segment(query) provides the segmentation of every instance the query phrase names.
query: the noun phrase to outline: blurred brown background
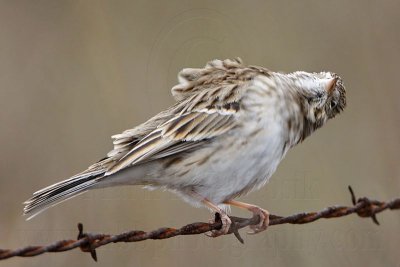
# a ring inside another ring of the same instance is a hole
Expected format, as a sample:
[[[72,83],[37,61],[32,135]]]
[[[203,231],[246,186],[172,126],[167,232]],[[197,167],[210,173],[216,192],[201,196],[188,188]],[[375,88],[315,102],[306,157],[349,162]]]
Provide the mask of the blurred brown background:
[[[400,133],[400,88],[399,84],[400,48],[400,1],[212,1],[96,1],[3,1],[0,7],[0,248],[16,248],[21,246],[47,243],[59,239],[76,237],[76,222],[82,222],[88,231],[115,233],[131,229],[149,230],[162,226],[180,226],[191,222],[209,220],[208,210],[192,208],[168,192],[156,191],[150,192],[134,187],[116,188],[90,192],[60,205],[29,221],[22,217],[22,203],[36,190],[77,173],[105,155],[112,148],[110,136],[138,124],[173,103],[169,90],[176,82],[176,74],[182,67],[201,67],[210,59],[240,56],[246,63],[286,72],[298,70],[313,71],[330,70],[342,75],[348,90],[348,109],[288,155],[268,186],[242,199],[256,203],[276,214],[287,215],[295,212],[317,210],[333,204],[351,204],[346,185],[352,184],[357,194],[380,199],[389,199],[400,195],[399,137]],[[400,266],[400,213],[386,212],[379,216],[382,225],[378,228],[369,220],[354,216],[333,220],[323,220],[303,226],[276,226],[256,236],[245,236],[245,245],[239,244],[233,236],[211,239],[204,236],[180,237],[164,241],[149,241],[133,244],[116,244],[98,249],[99,263],[95,264],[88,255],[77,251],[44,255],[29,259],[17,258],[1,262],[1,266],[142,266],[334,266]],[[250,215],[234,209],[235,215]]]

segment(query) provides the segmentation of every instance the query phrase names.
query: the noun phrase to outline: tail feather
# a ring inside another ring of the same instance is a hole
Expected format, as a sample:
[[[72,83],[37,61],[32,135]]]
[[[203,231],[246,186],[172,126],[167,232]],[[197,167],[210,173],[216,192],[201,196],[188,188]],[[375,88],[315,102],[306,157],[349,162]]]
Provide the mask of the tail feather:
[[[24,215],[31,215],[27,220],[28,220],[50,207],[54,206],[66,200],[85,192],[97,183],[99,178],[104,177],[105,170],[97,170],[92,172],[85,172],[72,177],[68,179],[52,185],[38,191],[34,193],[32,198],[24,202],[25,205],[24,210]]]
[[[102,174],[106,171],[104,170],[96,170],[98,171],[93,171],[80,173],[71,177],[67,179],[54,184],[41,189],[33,193],[33,197],[31,199],[36,196],[51,192],[56,189],[68,185],[66,184],[72,183],[78,180],[79,179],[83,179],[88,177],[95,176],[99,174]],[[25,202],[25,203],[29,201],[29,200]]]

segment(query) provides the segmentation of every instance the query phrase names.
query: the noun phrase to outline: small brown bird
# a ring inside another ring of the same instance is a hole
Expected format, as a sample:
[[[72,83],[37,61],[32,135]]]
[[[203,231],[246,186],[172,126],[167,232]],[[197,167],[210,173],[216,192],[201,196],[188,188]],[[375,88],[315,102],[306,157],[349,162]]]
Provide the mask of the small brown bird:
[[[179,195],[186,201],[194,205],[204,205],[213,211],[221,214],[223,228],[210,234],[216,236],[227,233],[231,222],[226,212],[227,204],[246,209],[261,217],[260,224],[252,227],[253,233],[265,230],[269,222],[268,212],[255,205],[240,202],[234,199],[261,187],[267,182],[289,149],[299,143],[343,110],[346,105],[346,92],[340,77],[332,72],[309,73],[300,71],[288,74],[273,72],[261,67],[243,65],[240,59],[228,60],[212,60],[202,69],[184,69],[178,74],[179,84],[172,88],[172,93],[177,103],[137,127],[113,136],[114,149],[103,159],[94,164],[84,171],[70,178],[35,192],[32,198],[25,202],[24,213],[34,216],[47,208],[86,191],[92,189],[121,185],[144,185],[151,188],[165,188]]]

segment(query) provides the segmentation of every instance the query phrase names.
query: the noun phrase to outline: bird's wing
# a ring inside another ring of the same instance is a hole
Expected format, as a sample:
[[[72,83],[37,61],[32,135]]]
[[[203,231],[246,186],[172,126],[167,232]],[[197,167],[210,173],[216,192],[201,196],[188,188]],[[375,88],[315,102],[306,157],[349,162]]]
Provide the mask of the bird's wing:
[[[214,110],[212,111],[195,111],[177,115],[160,126],[149,134],[139,142],[113,166],[107,171],[106,175],[108,175],[130,166],[159,158],[178,154],[193,148],[199,145],[204,141],[225,133],[233,128],[237,125],[234,112],[228,112],[222,113],[219,111]]]
[[[203,144],[214,137],[221,135],[238,126],[237,117],[240,112],[242,98],[252,78],[261,74],[265,74],[268,70],[257,67],[244,67],[239,59],[235,60],[216,60],[209,62],[203,69],[184,69],[178,74],[179,84],[172,88],[172,94],[178,102],[173,106],[141,125],[135,128],[114,136],[114,149],[108,153],[108,157],[105,159],[107,171],[105,175],[109,175],[130,166],[152,160],[185,152]],[[101,162],[92,166],[97,169]]]
[[[178,77],[179,83],[172,88],[171,92],[175,99],[179,102],[169,109],[160,113],[146,122],[132,129],[127,130],[120,134],[112,136],[113,139],[114,149],[109,152],[107,156],[114,160],[118,160],[134,147],[138,142],[149,134],[162,124],[174,117],[175,113],[182,114],[190,110],[199,109],[204,109],[209,107],[226,105],[236,105],[243,92],[240,87],[257,75],[264,74],[268,74],[268,70],[260,67],[252,66],[247,67],[243,65],[241,59],[237,58],[232,60],[228,59],[224,60],[213,60],[207,63],[204,68],[186,68],[179,72]]]
[[[171,92],[175,99],[179,102],[169,109],[160,113],[146,122],[132,129],[129,129],[120,134],[112,135],[114,148],[106,155],[114,160],[118,160],[131,150],[137,143],[165,122],[173,118],[175,113],[184,113],[194,109],[205,108],[206,104],[210,106],[216,105],[221,96],[225,96],[222,100],[228,103],[233,102],[238,99],[234,99],[237,95],[238,90],[232,90],[233,86],[237,85],[240,71],[244,69],[240,59],[231,60],[228,59],[224,60],[214,60],[207,63],[205,67],[196,69],[192,68],[186,68],[179,72],[178,79],[179,83],[172,88]],[[231,92],[230,99],[226,99],[226,92]],[[205,97],[215,101],[213,102],[205,101]],[[201,93],[207,93],[206,96]]]

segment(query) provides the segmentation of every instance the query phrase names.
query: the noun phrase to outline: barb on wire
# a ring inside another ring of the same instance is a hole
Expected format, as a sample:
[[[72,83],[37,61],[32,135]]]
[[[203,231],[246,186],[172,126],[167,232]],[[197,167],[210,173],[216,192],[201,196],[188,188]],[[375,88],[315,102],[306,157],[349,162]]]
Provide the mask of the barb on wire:
[[[96,248],[112,243],[123,242],[136,242],[151,239],[164,239],[182,235],[195,235],[215,230],[219,230],[222,226],[219,214],[215,214],[215,223],[207,223],[199,222],[186,225],[178,229],[172,228],[161,228],[153,231],[147,232],[135,230],[115,235],[86,233],[83,232],[83,225],[79,222],[78,227],[79,232],[77,240],[64,240],[58,241],[46,246],[29,246],[22,248],[13,250],[7,249],[0,249],[0,260],[18,256],[21,257],[30,257],[40,255],[47,252],[61,252],[71,250],[79,247],[83,252],[89,252],[94,260],[97,261]],[[353,206],[332,206],[317,212],[300,213],[285,217],[274,215],[270,215],[270,226],[282,224],[301,224],[310,223],[322,218],[326,219],[340,217],[355,213],[361,217],[371,217],[374,223],[380,225],[375,215],[387,209],[393,210],[400,209],[400,197],[387,202],[374,200],[364,197],[357,200],[351,187],[349,185],[349,190],[351,194]],[[230,216],[232,224],[229,230],[228,234],[234,234],[242,244],[243,242],[238,230],[250,225],[257,225],[260,219],[257,215],[250,218],[242,218]]]

